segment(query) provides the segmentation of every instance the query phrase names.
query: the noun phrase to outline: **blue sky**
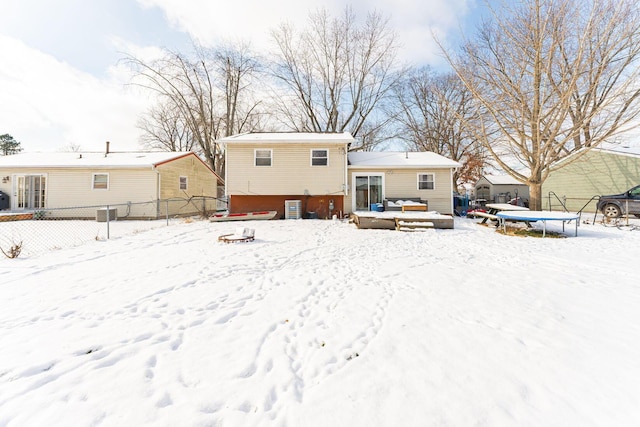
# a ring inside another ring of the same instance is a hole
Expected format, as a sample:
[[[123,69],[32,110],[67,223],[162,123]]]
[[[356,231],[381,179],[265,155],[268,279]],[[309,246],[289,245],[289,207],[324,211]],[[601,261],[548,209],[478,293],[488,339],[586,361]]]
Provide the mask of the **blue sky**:
[[[84,150],[102,150],[105,140],[111,140],[113,150],[138,150],[139,131],[136,127],[137,117],[150,105],[147,96],[126,85],[129,77],[127,69],[119,61],[125,54],[150,55],[162,47],[187,52],[193,38],[209,46],[224,41],[249,41],[257,51],[267,51],[271,48],[269,31],[285,20],[294,23],[303,23],[311,9],[325,7],[334,14],[340,13],[348,3],[335,0],[236,0],[229,2],[198,0],[1,0],[0,5],[0,133],[11,133],[26,151],[56,151],[72,145],[80,146]],[[359,18],[374,8],[388,16],[402,46],[401,56],[404,61],[440,66],[444,63],[431,37],[432,30],[444,41],[456,39],[463,27],[472,26],[481,11],[482,0],[356,0],[350,3]]]

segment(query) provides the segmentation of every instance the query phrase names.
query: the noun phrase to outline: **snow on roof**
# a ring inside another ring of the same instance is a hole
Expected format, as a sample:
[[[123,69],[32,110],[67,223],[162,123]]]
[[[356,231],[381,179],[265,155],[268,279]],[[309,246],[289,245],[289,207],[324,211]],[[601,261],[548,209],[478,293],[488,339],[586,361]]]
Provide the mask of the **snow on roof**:
[[[423,167],[450,168],[460,167],[461,164],[436,153],[432,152],[395,152],[384,151],[380,152],[352,152],[348,153],[348,158],[350,167],[358,168],[371,167],[404,167],[408,168]]]
[[[353,136],[348,132],[339,133],[299,132],[276,132],[270,133],[248,133],[235,135],[219,139],[218,142],[227,144],[230,143],[322,143],[320,142],[350,143],[354,141]]]
[[[36,152],[30,153],[22,153],[6,156],[0,156],[0,167],[23,168],[44,167],[53,168],[120,167],[151,167],[155,165],[192,154],[192,152],[110,152],[105,156],[105,152],[50,152],[48,153]]]
[[[509,175],[484,175],[483,177],[491,184],[496,185],[526,185]]]
[[[638,145],[635,146],[623,144],[608,143],[604,143],[599,146],[593,149],[604,152],[614,154],[627,155],[636,157],[640,157],[640,146]]]

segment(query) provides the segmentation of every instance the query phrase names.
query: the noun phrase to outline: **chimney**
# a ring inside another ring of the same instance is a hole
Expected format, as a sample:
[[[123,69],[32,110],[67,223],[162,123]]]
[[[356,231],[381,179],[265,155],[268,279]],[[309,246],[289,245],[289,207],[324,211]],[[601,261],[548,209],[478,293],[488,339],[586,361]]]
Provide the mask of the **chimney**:
[[[105,157],[110,153],[110,142],[108,141],[106,141],[106,144]]]

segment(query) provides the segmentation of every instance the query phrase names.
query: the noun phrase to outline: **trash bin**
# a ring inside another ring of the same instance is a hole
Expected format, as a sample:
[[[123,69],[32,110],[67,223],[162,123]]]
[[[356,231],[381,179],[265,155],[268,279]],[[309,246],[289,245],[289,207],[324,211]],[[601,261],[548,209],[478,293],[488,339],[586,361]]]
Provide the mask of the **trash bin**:
[[[0,210],[3,210],[11,208],[10,207],[9,199],[9,195],[1,191],[0,192]]]

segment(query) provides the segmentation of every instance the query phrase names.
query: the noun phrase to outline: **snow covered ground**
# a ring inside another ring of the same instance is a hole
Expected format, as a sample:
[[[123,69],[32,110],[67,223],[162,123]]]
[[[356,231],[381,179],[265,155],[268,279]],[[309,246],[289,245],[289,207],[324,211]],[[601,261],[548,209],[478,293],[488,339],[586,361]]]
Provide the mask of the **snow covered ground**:
[[[469,219],[456,218],[455,229],[408,233],[385,230],[360,230],[348,222],[315,220],[259,221],[242,224],[255,229],[255,242],[227,244],[217,242],[218,235],[233,232],[238,224],[198,221],[181,223],[32,256],[0,260],[0,426],[215,426],[632,426],[640,421],[640,288],[637,263],[640,258],[640,232],[581,224],[578,237],[559,239],[504,236]]]

